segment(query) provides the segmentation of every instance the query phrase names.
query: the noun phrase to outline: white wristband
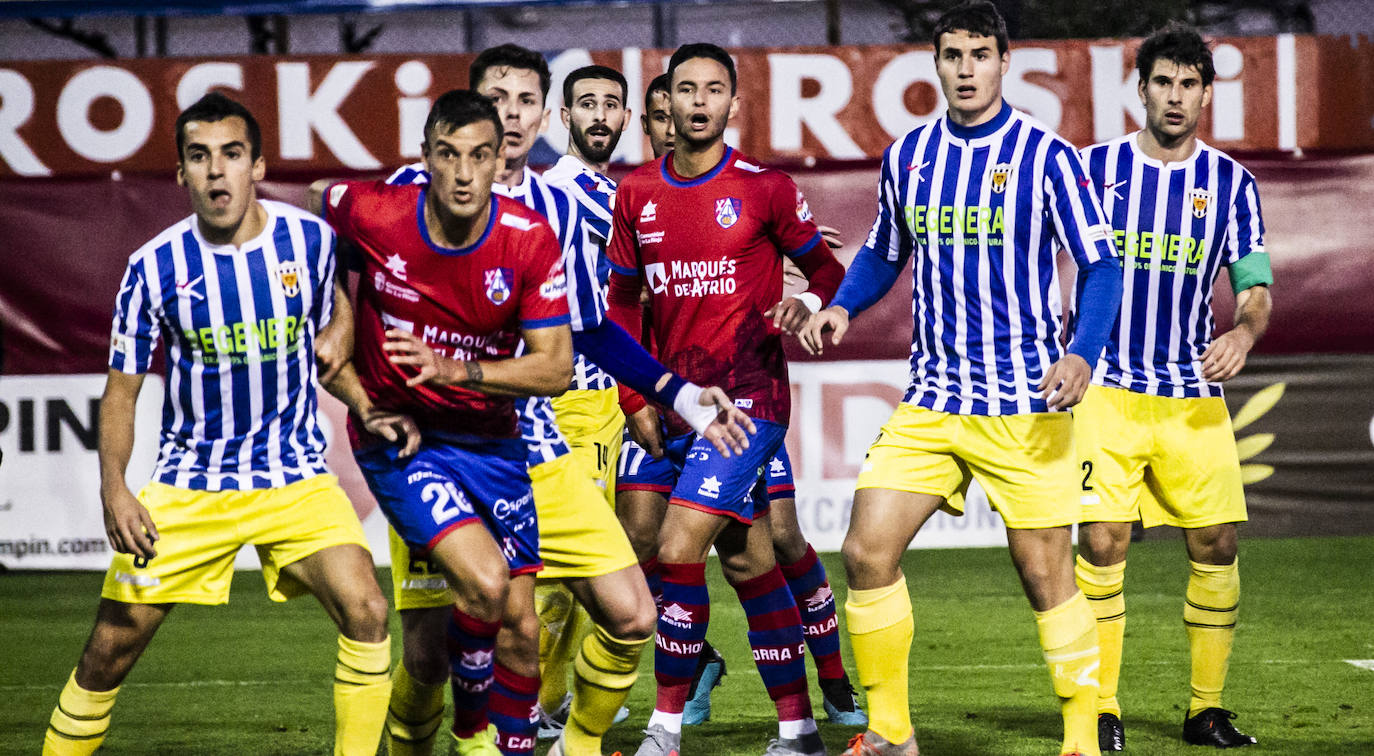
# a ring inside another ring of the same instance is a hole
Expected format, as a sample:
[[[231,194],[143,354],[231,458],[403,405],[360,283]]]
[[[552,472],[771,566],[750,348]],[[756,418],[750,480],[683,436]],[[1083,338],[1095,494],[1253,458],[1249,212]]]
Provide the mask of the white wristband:
[[[820,311],[822,304],[820,297],[814,293],[808,291],[804,291],[799,293],[791,295],[791,297],[800,301],[805,304],[810,312],[814,314]]]
[[[673,409],[681,418],[689,424],[696,433],[701,434],[716,418],[718,411],[715,406],[702,406],[699,401],[704,389],[696,384],[688,382],[679,391],[673,402]]]

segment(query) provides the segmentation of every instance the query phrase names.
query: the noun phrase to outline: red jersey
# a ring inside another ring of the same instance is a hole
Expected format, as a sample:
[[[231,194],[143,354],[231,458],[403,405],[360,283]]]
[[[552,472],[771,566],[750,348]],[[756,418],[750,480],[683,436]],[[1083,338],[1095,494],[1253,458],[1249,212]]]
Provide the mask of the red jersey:
[[[782,255],[792,258],[809,278],[811,291],[827,304],[845,273],[821,238],[802,194],[787,174],[766,168],[728,147],[719,165],[699,177],[684,180],[672,170],[672,153],[632,172],[618,187],[608,256],[612,266],[610,315],[630,333],[639,333],[639,296],[642,280],[650,290],[651,330],[658,357],[669,369],[700,385],[722,387],[750,416],[786,425],[790,418],[790,388],[780,333],[763,314],[783,297]],[[686,432],[687,425],[674,416],[669,418],[670,433]]]
[[[487,228],[477,243],[462,249],[442,248],[433,242],[424,221],[425,185],[390,186],[383,182],[343,182],[332,185],[326,195],[326,219],[355,252],[354,267],[362,273],[358,289],[353,361],[364,389],[378,407],[411,414],[422,429],[454,437],[519,438],[513,398],[488,395],[461,387],[405,386],[414,369],[393,365],[381,349],[387,328],[398,328],[415,334],[442,356],[457,360],[502,360],[513,356],[523,328],[552,327],[570,322],[560,246],[543,217],[519,203],[493,194]]]

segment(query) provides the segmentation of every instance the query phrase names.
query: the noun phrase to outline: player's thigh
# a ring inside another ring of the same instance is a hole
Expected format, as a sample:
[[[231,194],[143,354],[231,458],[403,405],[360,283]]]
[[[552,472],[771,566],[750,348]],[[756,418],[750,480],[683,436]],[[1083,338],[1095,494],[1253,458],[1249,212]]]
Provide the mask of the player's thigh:
[[[1066,526],[1045,528],[1007,528],[1009,551],[1033,610],[1045,611],[1061,604],[1068,599],[1078,590],[1074,578],[1072,545],[1070,528]]]
[[[573,454],[578,456],[586,470],[590,472],[605,501],[613,507],[615,503],[615,485],[618,459],[620,455],[625,422],[618,404],[618,393],[616,389],[569,391],[552,401],[559,426],[567,439]]]
[[[666,510],[668,497],[678,476],[667,458],[655,458],[624,434],[618,462],[616,484],[616,514],[638,557],[643,561],[653,556],[656,550],[658,534]]]
[[[771,524],[771,514],[765,514],[758,517],[749,525],[733,521],[728,522],[713,544],[721,562],[722,571],[729,582],[738,583],[752,579],[772,570],[776,562]]]
[[[1226,523],[1245,521],[1248,517],[1233,429],[1224,400],[1219,397],[1174,399],[1158,398],[1163,407],[1158,414],[1156,444],[1148,473],[1158,510],[1151,508],[1146,525],[1164,524],[1193,529]]]
[[[656,614],[653,600],[643,573],[637,565],[601,575],[567,580],[566,584],[594,622],[618,637],[647,637],[653,633]]]
[[[282,487],[244,493],[246,502],[241,510],[239,527],[258,552],[269,597],[278,602],[308,592],[309,586],[284,571],[286,567],[318,553],[338,547],[353,547],[353,551],[333,553],[356,572],[355,576],[380,594],[373,571],[368,544],[356,511],[334,475],[320,474]],[[317,578],[317,588],[322,587],[322,578]]]
[[[942,505],[944,498],[935,494],[869,487],[856,490],[847,532],[842,547],[848,583],[852,589],[881,588],[892,584],[900,578],[900,559],[921,527]]]
[[[281,571],[282,577],[294,580],[302,585],[319,600],[333,621],[351,638],[377,641],[386,636],[387,602],[376,579],[375,568],[369,550],[356,544],[344,544],[324,548],[285,566]]]
[[[1151,397],[1123,389],[1093,385],[1088,388],[1082,401],[1073,408],[1073,434],[1079,469],[1080,522],[1127,523],[1140,519],[1141,496],[1146,492],[1144,477],[1154,433],[1151,417]]]
[[[582,578],[608,574],[638,564],[635,553],[614,511],[605,505],[603,493],[593,480],[593,475],[580,458],[572,454],[566,454],[530,469],[538,520],[540,557],[544,566],[540,579]]]
[[[999,511],[1008,528],[1030,529],[1059,527],[1078,522],[1080,517],[1080,488],[1077,458],[1072,435],[1073,421],[1069,413],[1032,413],[1017,415],[962,418],[963,427],[957,442],[957,453],[986,491],[990,504]]]
[[[147,509],[161,537],[155,544],[157,555],[146,561],[129,554],[116,554],[106,574],[102,590],[102,598],[129,604],[185,603],[214,605],[228,602],[235,555],[246,541],[239,535],[233,503],[241,496],[237,491],[211,492],[178,488],[151,481],[139,492],[138,499]]]

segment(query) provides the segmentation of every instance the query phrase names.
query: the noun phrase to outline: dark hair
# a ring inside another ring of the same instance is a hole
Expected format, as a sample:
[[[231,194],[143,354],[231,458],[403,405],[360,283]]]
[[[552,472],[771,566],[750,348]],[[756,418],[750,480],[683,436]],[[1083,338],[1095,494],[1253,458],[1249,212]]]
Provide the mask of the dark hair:
[[[1136,56],[1136,67],[1141,81],[1147,81],[1156,61],[1160,59],[1170,60],[1182,66],[1194,66],[1201,76],[1204,85],[1211,85],[1216,75],[1211,50],[1197,29],[1181,22],[1173,21],[1149,36],[1139,47]]]
[[[716,61],[726,68],[729,74],[732,94],[736,89],[737,81],[735,65],[733,60],[727,51],[716,45],[708,43],[691,43],[680,46],[670,58],[667,73],[671,87],[671,78],[676,68],[683,63],[691,59],[704,58]]]
[[[622,105],[627,101],[628,89],[626,80],[622,73],[608,66],[594,65],[589,65],[577,69],[568,74],[563,83],[563,100],[565,106],[570,106],[572,101],[574,84],[579,81],[588,80],[608,80],[618,84],[621,90],[621,99]]]
[[[644,114],[647,115],[652,108],[652,101],[654,92],[661,92],[671,97],[671,78],[669,74],[665,73],[657,76],[651,81],[645,93],[644,108]]]
[[[431,137],[440,126],[445,127],[447,132],[484,120],[488,121],[493,125],[498,142],[505,130],[497,110],[490,99],[470,90],[449,90],[436,99],[428,115],[424,128],[425,143],[428,143]]]
[[[542,95],[546,101],[551,84],[551,74],[546,61],[540,53],[517,45],[508,43],[483,50],[472,63],[469,72],[469,86],[476,90],[489,68],[512,68],[532,71],[538,73]]]
[[[933,28],[932,39],[938,55],[940,48],[940,37],[945,33],[961,30],[973,36],[984,36],[996,38],[999,56],[1009,50],[1009,40],[1005,21],[995,5],[987,0],[971,0],[950,8],[941,14]]]
[[[253,160],[260,158],[262,153],[260,128],[256,120],[249,110],[240,103],[218,92],[209,92],[179,114],[175,122],[175,132],[178,160],[182,157],[185,144],[184,126],[191,122],[217,122],[229,117],[238,117],[244,120],[250,145],[250,153]]]

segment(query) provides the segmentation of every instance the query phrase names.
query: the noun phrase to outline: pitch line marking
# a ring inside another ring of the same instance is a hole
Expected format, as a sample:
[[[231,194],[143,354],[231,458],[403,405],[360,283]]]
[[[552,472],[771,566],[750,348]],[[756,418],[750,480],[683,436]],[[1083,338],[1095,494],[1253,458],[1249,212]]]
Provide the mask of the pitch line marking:
[[[1370,671],[1374,671],[1374,659],[1358,660],[1351,660],[1344,660],[1346,663],[1356,667]]]

